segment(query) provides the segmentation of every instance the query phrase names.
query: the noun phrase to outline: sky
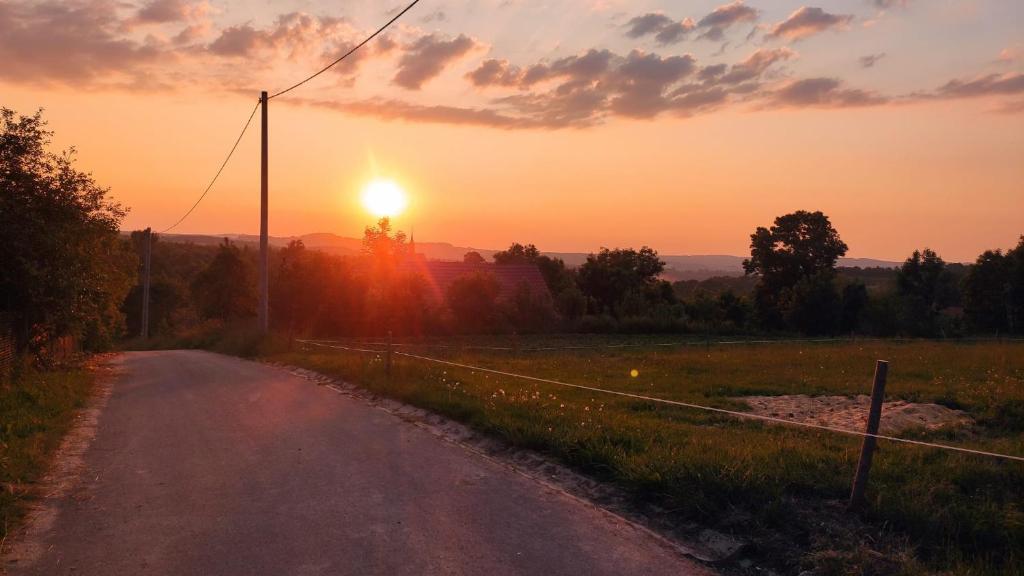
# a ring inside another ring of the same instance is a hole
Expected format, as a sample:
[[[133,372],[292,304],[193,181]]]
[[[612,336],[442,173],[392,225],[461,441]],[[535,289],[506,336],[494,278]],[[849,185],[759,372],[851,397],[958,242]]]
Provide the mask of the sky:
[[[983,250],[1013,247],[1024,230],[1024,2],[1005,0],[831,0],[808,4],[786,0],[642,1],[606,0],[421,0],[398,23],[335,68],[269,103],[270,233],[275,237],[325,231],[355,237],[374,219],[359,203],[360,191],[372,178],[392,178],[408,191],[411,206],[394,221],[418,239],[491,249],[527,241],[546,251],[593,251],[600,247],[653,247],[666,254],[746,254],[753,229],[796,209],[824,211],[850,248],[848,256],[902,260],[916,248],[930,247],[950,261],[971,261]],[[405,7],[400,2],[281,0],[0,0],[0,105],[26,115],[43,107],[58,148],[76,147],[80,166],[130,209],[123,228],[165,230],[193,205],[223,160],[264,89],[274,94],[326,65]],[[259,115],[217,184],[174,233],[257,233],[259,228]]]

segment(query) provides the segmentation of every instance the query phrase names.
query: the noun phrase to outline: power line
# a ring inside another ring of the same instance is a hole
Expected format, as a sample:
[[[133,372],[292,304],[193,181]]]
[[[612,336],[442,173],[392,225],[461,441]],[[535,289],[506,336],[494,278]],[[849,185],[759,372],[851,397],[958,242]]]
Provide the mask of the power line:
[[[524,375],[407,353],[395,350],[396,355],[444,365],[503,376],[573,388],[664,404],[731,415],[736,417],[761,420],[781,424],[798,426],[862,437],[868,437],[933,448],[1024,462],[1024,457],[984,451],[967,448],[857,431],[848,429],[831,427],[823,425],[713,407],[625,392],[563,382],[555,380]],[[356,352],[379,354],[386,352],[381,350],[371,350],[328,345],[306,340],[297,340],[302,343]]]
[[[268,97],[268,99],[272,99],[291,91],[299,87],[320,75],[344,60],[359,49],[381,33],[400,18],[421,0],[415,0],[407,6],[369,36],[340,57],[310,76],[291,86]]]
[[[176,227],[180,224],[191,214],[212,188],[234,153],[247,130],[260,104],[258,101],[242,129],[240,133],[220,167],[206,188],[197,200],[187,212],[176,222],[171,226],[161,231],[160,234],[168,232]]]

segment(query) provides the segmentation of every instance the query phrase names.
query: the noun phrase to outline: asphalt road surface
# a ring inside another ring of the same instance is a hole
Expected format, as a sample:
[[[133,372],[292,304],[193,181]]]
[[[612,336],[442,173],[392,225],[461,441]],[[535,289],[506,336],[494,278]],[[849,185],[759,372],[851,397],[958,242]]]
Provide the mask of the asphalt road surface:
[[[372,406],[272,367],[205,352],[169,351],[124,354],[115,361],[120,369],[84,460],[76,488],[52,503],[56,512],[51,525],[36,536],[37,559],[23,558],[5,566],[13,576],[23,574],[127,575],[342,574],[595,575],[708,573],[647,533]]]

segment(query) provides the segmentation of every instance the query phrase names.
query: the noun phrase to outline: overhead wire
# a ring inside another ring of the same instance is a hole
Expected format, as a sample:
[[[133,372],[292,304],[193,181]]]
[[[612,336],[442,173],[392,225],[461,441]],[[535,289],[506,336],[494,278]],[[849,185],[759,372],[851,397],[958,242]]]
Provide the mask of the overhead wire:
[[[207,195],[217,181],[226,166],[233,155],[251,123],[254,116],[260,105],[259,100],[253,109],[241,131],[213,178],[196,201],[187,212],[172,225],[158,233],[166,233],[180,225],[196,208]]]
[[[347,58],[384,31],[418,3],[421,0],[414,0],[374,32],[362,41],[349,50],[344,54],[313,74],[289,87],[279,91],[269,96],[268,99],[273,99],[283,95],[301,86],[330,69]]]
[[[344,54],[313,74],[289,87],[268,96],[268,100],[281,96],[301,86],[325,72],[350,56],[384,31],[417,4],[421,0],[414,0],[375,31]],[[182,217],[173,224],[159,233],[166,233],[172,230],[182,223],[198,206],[211,190],[230,160],[251,123],[256,112],[259,108],[261,102],[257,103],[223,162],[210,182],[196,201]]]

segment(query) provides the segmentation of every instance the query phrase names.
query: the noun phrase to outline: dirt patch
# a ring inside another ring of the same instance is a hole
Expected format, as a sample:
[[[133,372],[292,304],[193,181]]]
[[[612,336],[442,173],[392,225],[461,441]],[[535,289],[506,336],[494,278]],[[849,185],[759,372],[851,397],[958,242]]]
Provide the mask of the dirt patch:
[[[784,395],[780,396],[753,396],[741,398],[752,408],[752,413],[805,423],[811,423],[850,430],[861,431],[865,430],[870,402],[870,397],[866,395],[853,396],[826,396]],[[883,403],[880,430],[881,434],[892,435],[911,429],[935,430],[943,428],[970,426],[974,421],[962,411],[931,403],[913,403],[900,400]]]

